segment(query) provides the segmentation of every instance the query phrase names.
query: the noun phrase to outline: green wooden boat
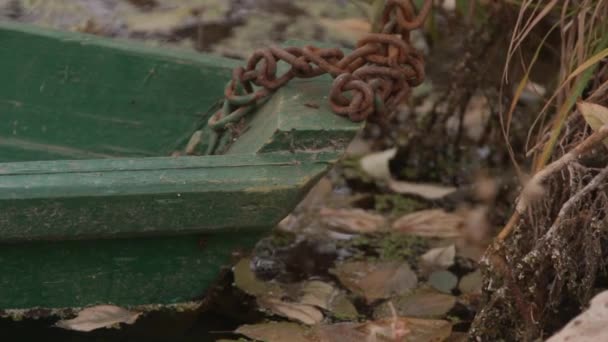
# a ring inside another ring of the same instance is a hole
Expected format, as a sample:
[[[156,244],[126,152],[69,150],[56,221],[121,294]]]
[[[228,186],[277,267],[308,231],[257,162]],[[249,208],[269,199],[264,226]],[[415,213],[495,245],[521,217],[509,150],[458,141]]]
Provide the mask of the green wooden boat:
[[[200,297],[230,261],[234,251],[249,248],[287,214],[341,154],[360,126],[332,113],[325,98],[331,83],[328,77],[294,81],[277,92],[252,115],[236,140],[230,142],[221,155],[172,157],[195,132],[206,134],[202,125],[213,112],[208,110],[222,97],[224,85],[239,62],[223,58],[73,33],[50,31],[20,24],[0,22],[0,73],[5,81],[0,83],[0,309],[63,308],[107,304],[126,306],[185,303]]]

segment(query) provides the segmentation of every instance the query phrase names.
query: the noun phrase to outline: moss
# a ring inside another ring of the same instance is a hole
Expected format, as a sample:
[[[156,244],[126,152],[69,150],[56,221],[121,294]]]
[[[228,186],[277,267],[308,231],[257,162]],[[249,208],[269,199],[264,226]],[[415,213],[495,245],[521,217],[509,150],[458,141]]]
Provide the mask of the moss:
[[[401,234],[389,234],[379,241],[378,249],[381,259],[400,259],[407,260],[413,263],[424,251],[428,250],[429,246],[428,240],[424,238],[416,236]]]
[[[380,194],[374,196],[374,204],[375,210],[380,212],[389,213],[395,215],[404,214],[412,212],[419,210],[424,209],[429,206],[425,202],[409,197],[398,194]]]
[[[376,258],[383,260],[407,260],[411,265],[415,265],[418,257],[428,250],[430,244],[428,239],[421,237],[396,233],[389,233],[387,234],[381,234],[370,236],[360,236],[348,242],[349,246],[353,249],[354,254],[353,258],[358,259],[372,260]]]

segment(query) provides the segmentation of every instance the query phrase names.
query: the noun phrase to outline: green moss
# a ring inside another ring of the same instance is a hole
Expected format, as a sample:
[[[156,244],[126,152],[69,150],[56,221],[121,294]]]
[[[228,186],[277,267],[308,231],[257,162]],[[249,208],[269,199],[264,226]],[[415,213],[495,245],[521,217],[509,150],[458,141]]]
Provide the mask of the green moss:
[[[418,257],[428,250],[429,246],[429,240],[425,238],[416,236],[397,233],[389,233],[387,234],[381,234],[370,236],[363,236],[353,239],[348,242],[349,246],[353,249],[354,259],[359,259],[372,260],[376,259],[385,260],[407,260],[410,264],[415,265]]]
[[[386,213],[397,214],[404,214],[423,209],[425,209],[428,205],[422,201],[409,197],[398,194],[381,194],[374,196],[375,210]]]
[[[379,241],[378,250],[381,259],[392,259],[407,260],[414,263],[419,255],[420,255],[430,247],[427,239],[421,237],[396,233],[392,234],[389,234],[384,238]]]

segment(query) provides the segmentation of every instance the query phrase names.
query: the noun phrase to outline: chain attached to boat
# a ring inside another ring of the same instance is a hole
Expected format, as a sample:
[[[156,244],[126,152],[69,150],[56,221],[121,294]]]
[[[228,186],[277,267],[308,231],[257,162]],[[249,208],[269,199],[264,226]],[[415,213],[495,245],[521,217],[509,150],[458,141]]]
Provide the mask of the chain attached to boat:
[[[358,41],[356,49],[346,56],[339,48],[319,48],[311,46],[282,48],[275,46],[255,51],[248,60],[245,66],[235,68],[224,92],[225,97],[223,107],[209,118],[208,125],[214,133],[208,146],[207,154],[213,154],[219,135],[227,129],[228,125],[238,122],[275,91],[294,78],[309,78],[329,73],[334,79],[329,95],[329,102],[332,109],[336,114],[349,117],[352,121],[377,120],[384,118],[411,93],[411,88],[420,84],[424,77],[424,63],[422,55],[410,44],[410,31],[421,27],[432,6],[432,0],[426,0],[421,10],[417,13],[411,0],[387,0],[380,21],[381,32],[367,34]],[[277,66],[280,61],[287,63],[292,67],[282,74],[278,74]]]

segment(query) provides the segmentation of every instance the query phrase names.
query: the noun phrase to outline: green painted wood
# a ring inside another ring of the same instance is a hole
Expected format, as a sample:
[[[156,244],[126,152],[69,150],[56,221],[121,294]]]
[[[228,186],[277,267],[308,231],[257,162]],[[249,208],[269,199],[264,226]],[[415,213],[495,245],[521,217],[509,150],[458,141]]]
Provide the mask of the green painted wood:
[[[0,240],[8,241],[17,240],[103,238],[119,236],[139,236],[153,234],[174,234],[188,232],[201,232],[221,229],[272,226],[293,208],[304,193],[328,167],[335,158],[336,154],[303,154],[275,153],[262,155],[218,156],[196,157],[52,161],[0,164]]]
[[[208,109],[220,98],[235,61],[181,51],[153,48],[139,44],[72,33],[49,31],[24,25],[0,22],[0,71],[7,81],[0,84],[0,197],[0,309],[77,307],[103,303],[122,305],[169,304],[191,300],[203,294],[236,249],[251,247],[257,238],[287,214],[340,155],[360,126],[332,114],[325,101],[331,79],[297,80],[278,92],[248,120],[246,128],[224,155],[200,157],[164,157],[185,141],[211,113]]]
[[[181,137],[188,132],[210,105],[222,97],[224,84],[229,78],[236,61],[223,58],[167,48],[153,48],[140,44],[75,33],[54,31],[8,22],[0,22],[0,72],[4,81],[0,83],[0,161],[68,159],[151,156],[168,155]]]
[[[224,265],[230,265],[233,259],[230,254],[236,250],[250,248],[265,230],[237,230],[228,234],[212,234],[191,236],[136,239],[122,239],[83,241],[34,242],[0,246],[0,309],[13,309],[80,307],[107,303],[124,306],[148,304],[169,304],[185,302],[201,298],[210,284],[216,280]]]

